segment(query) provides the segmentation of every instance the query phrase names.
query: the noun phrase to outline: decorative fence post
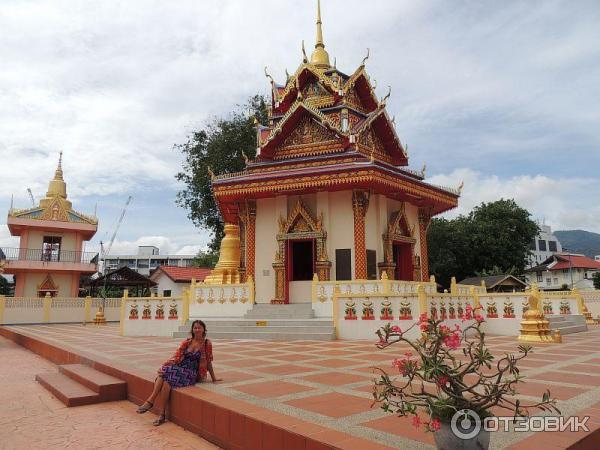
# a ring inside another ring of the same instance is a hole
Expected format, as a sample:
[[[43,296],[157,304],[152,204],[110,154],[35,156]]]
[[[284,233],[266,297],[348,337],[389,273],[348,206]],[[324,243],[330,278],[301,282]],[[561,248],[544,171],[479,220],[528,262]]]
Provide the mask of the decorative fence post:
[[[253,305],[255,304],[255,293],[253,277],[249,274],[247,277],[247,283],[249,294],[250,304]]]
[[[333,306],[333,315],[334,327],[335,339],[338,339],[339,335],[339,310],[338,305],[339,301],[338,297],[341,293],[339,285],[335,284],[333,291],[333,296],[332,300]]]
[[[386,297],[391,295],[389,278],[386,271],[382,271],[381,276],[381,280],[383,284],[383,293]]]
[[[84,300],[84,323],[90,322],[91,320],[91,302],[92,300],[90,296],[86,296]]]
[[[314,273],[311,285],[311,300],[313,304],[317,302],[317,283],[319,282],[319,278],[317,273]]]
[[[592,315],[587,308],[585,304],[583,296],[577,287],[572,290],[572,294],[577,298],[578,308],[579,314],[582,314],[586,320],[586,324],[590,325],[594,325],[594,321]]]
[[[451,277],[451,281],[450,292],[452,295],[456,295],[458,294],[458,290],[457,286],[456,279],[455,277]]]
[[[120,330],[119,332],[120,336],[124,336],[124,329],[126,317],[126,305],[128,298],[128,289],[123,290],[123,297],[121,298],[120,317]]]
[[[470,290],[473,298],[474,308],[478,308],[480,305],[480,301],[478,293],[475,286],[471,286]]]
[[[51,307],[52,303],[52,298],[48,292],[47,292],[43,300],[43,306],[44,310],[43,321],[44,323],[48,323],[50,320]]]
[[[184,289],[183,294],[182,305],[181,320],[181,324],[183,325],[187,323],[189,319],[190,298],[193,298],[190,289]],[[194,291],[195,289],[195,284],[193,279],[192,282],[192,286],[194,286]]]
[[[417,292],[419,304],[419,311],[420,315],[425,314],[429,315],[428,314],[427,309],[427,297],[426,295],[424,286],[420,283],[418,285]]]
[[[0,324],[3,324],[4,319],[3,318],[5,306],[6,298],[4,295],[0,295]]]

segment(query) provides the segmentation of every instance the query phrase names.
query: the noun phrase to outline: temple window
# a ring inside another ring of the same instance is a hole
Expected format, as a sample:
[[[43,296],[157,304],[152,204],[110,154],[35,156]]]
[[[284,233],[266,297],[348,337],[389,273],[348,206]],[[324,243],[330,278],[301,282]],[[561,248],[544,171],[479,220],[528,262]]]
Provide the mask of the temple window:
[[[372,280],[376,280],[377,278],[376,252],[375,250],[368,250],[370,249],[366,250],[367,254],[367,279]]]
[[[348,280],[352,280],[351,263],[351,249],[336,249],[335,252],[336,276],[336,280],[341,281]]]

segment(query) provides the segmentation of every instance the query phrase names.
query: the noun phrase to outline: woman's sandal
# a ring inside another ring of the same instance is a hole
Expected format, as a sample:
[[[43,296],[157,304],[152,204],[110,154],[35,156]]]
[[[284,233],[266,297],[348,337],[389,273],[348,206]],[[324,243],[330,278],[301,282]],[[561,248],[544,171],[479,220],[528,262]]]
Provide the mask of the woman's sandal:
[[[166,415],[163,413],[159,415],[159,416],[157,419],[153,421],[153,425],[155,426],[159,426],[164,423],[166,422]]]
[[[141,406],[140,405],[136,411],[138,414],[142,414],[147,412],[148,411],[153,407],[153,403],[145,401]],[[149,406],[144,406],[144,405],[148,405]]]

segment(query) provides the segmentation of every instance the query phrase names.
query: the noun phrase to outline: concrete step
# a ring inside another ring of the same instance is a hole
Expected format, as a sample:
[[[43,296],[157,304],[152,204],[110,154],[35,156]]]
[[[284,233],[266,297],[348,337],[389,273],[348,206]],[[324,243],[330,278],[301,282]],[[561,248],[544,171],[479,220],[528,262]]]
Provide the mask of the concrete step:
[[[217,333],[226,332],[234,332],[238,331],[243,332],[258,332],[262,331],[269,332],[280,332],[303,333],[313,333],[330,332],[333,328],[333,326],[305,326],[301,325],[289,326],[286,325],[282,326],[275,326],[270,324],[267,326],[222,326],[209,328],[208,335],[212,337]],[[181,330],[177,332],[183,334],[181,337],[185,334],[190,334],[185,330]]]
[[[79,406],[98,403],[100,398],[99,394],[70,378],[62,373],[45,373],[36,375],[36,380],[64,404],[69,407]]]
[[[80,364],[59,365],[59,371],[70,378],[98,394],[99,394],[99,402],[122,400],[127,398],[127,382],[103,373],[88,366]]]
[[[312,327],[333,326],[333,321],[329,319],[306,319],[302,320],[288,319],[265,319],[261,320],[251,319],[228,319],[214,320],[208,320],[204,321],[208,329],[211,331],[217,328],[233,326],[240,327],[255,327],[260,322],[266,322],[268,326],[308,326]],[[189,332],[191,325],[191,320],[188,324],[180,326],[178,331],[184,331]]]
[[[551,328],[549,329],[553,331],[555,330],[559,330],[562,336],[563,335],[570,334],[587,331],[587,327],[584,323],[584,325],[575,325],[560,327],[555,328]]]
[[[278,332],[271,332],[265,330],[252,332],[247,331],[227,332],[220,332],[210,333],[210,339],[234,339],[255,340],[278,341],[309,340],[320,340],[325,341],[334,340],[335,336],[333,331],[325,333],[300,333]],[[186,334],[179,335],[179,331],[172,334],[177,338],[189,336]]]
[[[287,318],[291,319],[314,318],[314,313],[311,303],[302,303],[300,304],[285,304],[281,305],[265,304],[257,304],[253,305],[253,309],[246,313],[245,318],[254,318],[262,320],[270,318]]]

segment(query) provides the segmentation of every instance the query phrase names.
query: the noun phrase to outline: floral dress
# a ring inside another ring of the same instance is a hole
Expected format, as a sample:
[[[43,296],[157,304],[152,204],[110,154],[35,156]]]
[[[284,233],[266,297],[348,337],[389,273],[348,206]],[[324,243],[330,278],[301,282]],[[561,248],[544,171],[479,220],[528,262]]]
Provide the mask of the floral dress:
[[[188,386],[206,380],[208,362],[213,361],[212,352],[212,345],[210,341],[206,340],[201,350],[193,352],[186,351],[192,339],[186,339],[180,346],[173,357],[163,364],[161,368],[163,379],[173,388]]]

